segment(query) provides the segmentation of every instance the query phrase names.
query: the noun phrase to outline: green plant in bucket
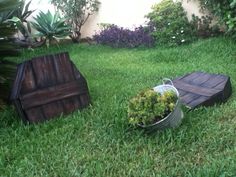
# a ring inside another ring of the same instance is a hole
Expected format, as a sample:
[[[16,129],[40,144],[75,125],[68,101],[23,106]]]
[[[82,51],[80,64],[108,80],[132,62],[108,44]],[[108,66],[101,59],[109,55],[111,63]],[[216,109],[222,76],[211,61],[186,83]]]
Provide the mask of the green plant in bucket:
[[[139,93],[138,95],[134,97],[129,101],[128,110],[128,116],[129,122],[133,125],[149,125],[159,121],[166,117],[169,114],[173,111],[176,105],[178,98],[175,92],[173,91],[167,91],[162,94],[158,93],[151,89],[149,89]]]

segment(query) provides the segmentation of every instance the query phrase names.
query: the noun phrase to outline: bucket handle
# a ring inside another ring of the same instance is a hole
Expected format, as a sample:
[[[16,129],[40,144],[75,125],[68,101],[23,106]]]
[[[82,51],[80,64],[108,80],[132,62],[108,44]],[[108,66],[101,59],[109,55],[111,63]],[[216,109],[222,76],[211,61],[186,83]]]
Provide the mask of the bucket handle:
[[[164,82],[166,81],[170,82],[170,83],[173,87],[174,85],[171,79],[167,78],[164,78],[162,79],[163,85],[168,85]]]

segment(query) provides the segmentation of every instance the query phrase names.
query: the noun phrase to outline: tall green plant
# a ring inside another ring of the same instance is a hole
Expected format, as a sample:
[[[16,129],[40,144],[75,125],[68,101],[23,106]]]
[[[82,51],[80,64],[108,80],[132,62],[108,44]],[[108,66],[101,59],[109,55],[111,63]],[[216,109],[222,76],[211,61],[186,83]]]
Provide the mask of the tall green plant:
[[[66,21],[66,19],[60,17],[59,13],[56,12],[54,16],[49,10],[47,13],[45,13],[41,11],[37,16],[38,17],[34,17],[35,21],[36,22],[31,22],[34,28],[38,31],[37,36],[44,38],[47,42],[48,46],[52,41],[56,40],[56,42],[58,38],[63,38],[69,35],[70,34],[70,30],[71,28],[65,23]]]
[[[8,22],[7,23],[5,18],[5,14],[15,10],[19,4],[18,0],[1,0],[0,3],[0,105],[2,101],[3,100],[7,100],[9,94],[10,88],[10,83],[12,79],[13,74],[15,70],[15,64],[6,60],[4,60],[4,57],[9,56],[14,56],[18,54],[18,51],[16,45],[15,45],[13,36],[16,32],[17,31],[16,27],[12,24]]]
[[[70,36],[74,42],[78,42],[81,36],[81,30],[82,26],[86,23],[90,16],[92,15],[99,10],[99,6],[100,2],[97,0],[51,0],[51,3],[64,15],[68,18],[67,23],[71,25],[72,27],[72,33]]]

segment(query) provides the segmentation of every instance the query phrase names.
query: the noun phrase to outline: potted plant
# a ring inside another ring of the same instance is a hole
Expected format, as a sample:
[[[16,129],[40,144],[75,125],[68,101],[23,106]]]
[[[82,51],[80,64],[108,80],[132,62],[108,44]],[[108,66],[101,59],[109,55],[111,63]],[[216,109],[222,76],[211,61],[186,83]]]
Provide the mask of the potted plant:
[[[129,122],[134,125],[147,129],[162,129],[172,127],[176,127],[180,124],[183,114],[180,108],[179,97],[178,91],[174,87],[170,85],[163,85],[155,87],[154,89],[149,89],[142,92],[130,100],[128,107],[128,114]],[[166,89],[163,91],[163,87]]]

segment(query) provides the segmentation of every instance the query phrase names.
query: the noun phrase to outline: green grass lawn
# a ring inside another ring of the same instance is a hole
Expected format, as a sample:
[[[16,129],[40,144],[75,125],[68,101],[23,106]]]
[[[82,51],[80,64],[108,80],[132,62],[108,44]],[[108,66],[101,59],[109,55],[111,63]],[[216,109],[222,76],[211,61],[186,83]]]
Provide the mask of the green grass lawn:
[[[82,111],[77,111],[69,115],[37,125],[24,125],[21,121],[12,107],[8,107],[0,113],[0,175],[16,177],[59,177],[92,176],[105,177],[146,176],[181,177],[185,176],[194,177],[215,177],[236,176],[236,94],[234,93],[227,103],[207,108],[203,107],[190,112],[184,109],[185,117],[180,128],[148,134],[139,129],[132,128],[127,122],[127,104],[129,99],[141,90],[157,85],[163,77],[173,78],[194,71],[201,71],[230,75],[234,92],[236,85],[236,44],[225,38],[213,39],[200,41],[190,45],[174,48],[166,48],[162,47],[150,49],[141,48],[137,49],[117,49],[101,46],[79,45],[69,45],[47,49],[45,48],[38,49],[33,52],[25,51],[23,56],[19,58],[18,62],[31,57],[62,51],[69,51],[72,60],[87,79],[92,101],[92,106]]]

